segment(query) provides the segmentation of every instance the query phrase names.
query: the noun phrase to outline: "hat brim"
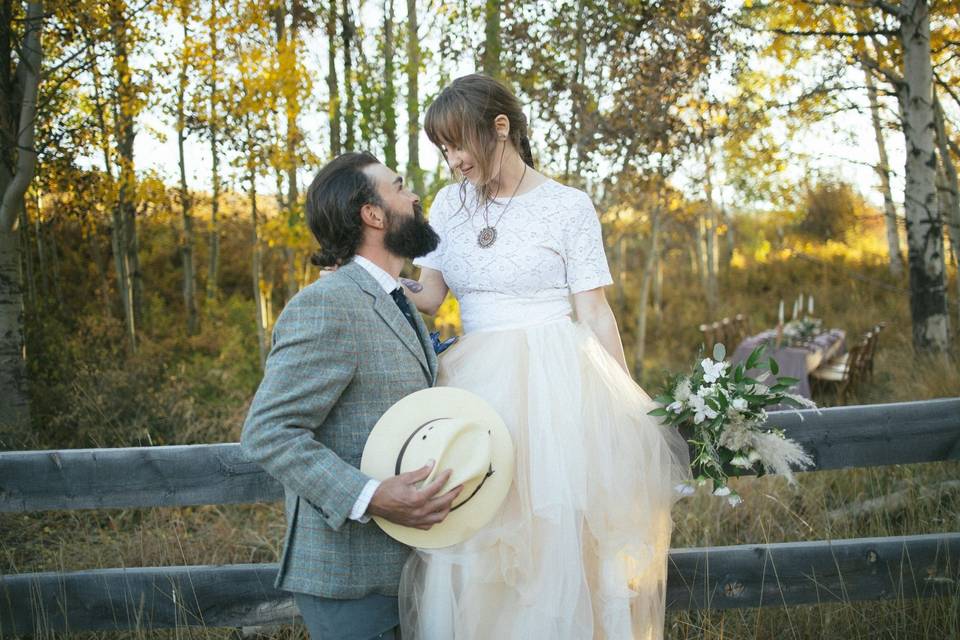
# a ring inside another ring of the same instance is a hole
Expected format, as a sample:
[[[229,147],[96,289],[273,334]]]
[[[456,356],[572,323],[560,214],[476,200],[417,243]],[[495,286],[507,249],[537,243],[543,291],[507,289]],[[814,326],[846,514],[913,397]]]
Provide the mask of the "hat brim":
[[[488,402],[466,390],[450,387],[433,387],[410,394],[396,403],[381,416],[368,437],[361,460],[361,471],[372,478],[382,480],[395,476],[397,456],[412,433],[424,423],[443,418],[466,418],[480,423],[488,428],[491,434],[491,462],[494,472],[483,484],[481,490],[449,514],[443,521],[426,530],[400,525],[374,515],[374,520],[387,535],[411,547],[430,549],[450,546],[466,540],[488,523],[494,516],[506,497],[513,479],[514,451],[511,436],[502,419]]]

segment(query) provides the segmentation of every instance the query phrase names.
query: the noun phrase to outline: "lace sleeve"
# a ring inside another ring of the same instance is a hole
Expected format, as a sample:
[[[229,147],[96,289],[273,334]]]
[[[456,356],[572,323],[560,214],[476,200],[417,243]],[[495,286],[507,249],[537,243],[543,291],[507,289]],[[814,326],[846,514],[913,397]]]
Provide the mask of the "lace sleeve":
[[[609,285],[613,282],[606,258],[603,244],[601,226],[597,212],[592,202],[586,194],[578,192],[578,196],[570,208],[564,229],[564,246],[567,283],[572,294]]]
[[[426,255],[413,260],[414,265],[421,268],[428,268],[441,271],[446,240],[446,219],[450,216],[449,203],[450,187],[445,187],[439,191],[434,199],[429,212],[429,223],[440,238],[440,242],[434,251]]]

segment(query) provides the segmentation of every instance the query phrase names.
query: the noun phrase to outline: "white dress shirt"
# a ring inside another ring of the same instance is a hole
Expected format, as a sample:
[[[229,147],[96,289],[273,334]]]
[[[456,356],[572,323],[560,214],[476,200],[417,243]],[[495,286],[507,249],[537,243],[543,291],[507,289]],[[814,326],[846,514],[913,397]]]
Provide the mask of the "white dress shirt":
[[[387,294],[401,286],[398,280],[370,260],[358,255],[352,260],[366,270],[380,285]],[[370,516],[366,515],[367,508],[376,490],[380,485],[380,481],[371,478],[364,487],[353,507],[349,516],[350,519],[365,523],[370,520]]]

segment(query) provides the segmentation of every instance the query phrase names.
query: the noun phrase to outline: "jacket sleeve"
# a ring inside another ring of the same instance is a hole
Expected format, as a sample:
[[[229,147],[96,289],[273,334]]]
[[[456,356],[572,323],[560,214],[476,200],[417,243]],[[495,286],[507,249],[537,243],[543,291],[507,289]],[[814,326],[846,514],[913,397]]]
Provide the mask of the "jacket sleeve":
[[[356,341],[346,310],[329,291],[316,289],[303,292],[290,301],[278,319],[273,334],[273,345],[266,362],[264,376],[254,398],[242,431],[241,446],[246,456],[257,462],[288,489],[310,502],[333,530],[337,530],[343,525],[369,478],[342,459],[314,436],[322,434],[322,427],[331,410],[353,378],[358,364]]]

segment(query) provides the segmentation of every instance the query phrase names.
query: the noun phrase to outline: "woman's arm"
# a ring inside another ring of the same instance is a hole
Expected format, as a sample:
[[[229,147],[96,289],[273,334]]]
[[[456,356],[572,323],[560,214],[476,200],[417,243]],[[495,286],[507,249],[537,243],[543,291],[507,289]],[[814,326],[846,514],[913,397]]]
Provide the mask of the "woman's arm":
[[[629,374],[616,319],[605,296],[603,288],[597,288],[573,294],[574,306],[578,320],[590,327],[604,348],[620,365]]]
[[[448,287],[440,271],[424,267],[420,271],[420,277],[418,282],[402,278],[401,282],[404,287],[406,295],[414,302],[420,312],[433,316],[442,304],[448,292]]]

